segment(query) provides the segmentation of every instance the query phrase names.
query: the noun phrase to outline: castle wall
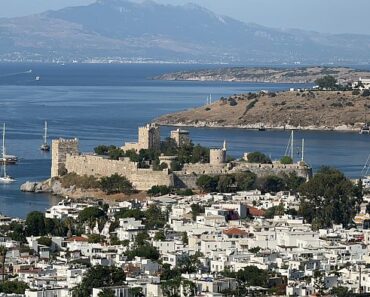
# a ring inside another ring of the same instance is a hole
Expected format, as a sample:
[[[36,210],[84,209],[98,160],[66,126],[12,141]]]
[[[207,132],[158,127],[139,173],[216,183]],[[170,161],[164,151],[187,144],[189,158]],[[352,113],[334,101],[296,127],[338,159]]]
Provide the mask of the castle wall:
[[[79,143],[78,139],[60,139],[56,140],[52,140],[52,158],[51,177],[56,177],[64,174],[66,170],[65,166],[66,156],[68,154],[74,155],[78,155],[79,153]]]
[[[131,162],[127,157],[119,160],[111,160],[100,156],[88,155],[82,155],[78,156],[74,155],[66,155],[65,167],[68,172],[72,172],[82,176],[85,175],[92,175],[98,177],[110,176],[113,174],[118,174],[126,177],[131,182],[137,190],[147,190],[156,185],[160,185],[173,186],[173,176],[167,170],[161,171],[154,171],[151,169],[141,169],[137,168],[137,163]]]
[[[303,178],[308,179],[312,177],[312,169],[308,167],[297,164],[291,164],[287,165],[279,164],[262,164],[240,163],[233,168],[229,168],[227,164],[220,165],[204,164],[185,164],[183,171],[175,172],[174,183],[177,188],[190,188],[192,189],[197,188],[196,182],[200,175],[207,175],[214,176],[224,174],[229,174],[246,171],[250,171],[254,173],[259,177],[271,175],[276,175],[294,173]]]

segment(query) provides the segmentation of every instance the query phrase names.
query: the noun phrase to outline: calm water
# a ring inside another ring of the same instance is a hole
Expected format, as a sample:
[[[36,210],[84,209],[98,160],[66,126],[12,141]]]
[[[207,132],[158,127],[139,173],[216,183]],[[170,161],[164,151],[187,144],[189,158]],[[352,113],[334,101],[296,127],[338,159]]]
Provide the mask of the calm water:
[[[213,98],[244,92],[252,92],[260,90],[284,90],[294,86],[287,84],[260,84],[205,82],[170,82],[154,81],[147,78],[166,72],[205,67],[190,65],[74,65],[0,64],[0,122],[6,122],[8,127],[7,146],[8,152],[21,158],[18,165],[9,167],[9,173],[17,179],[17,183],[7,186],[0,185],[0,212],[9,215],[23,217],[32,210],[44,210],[52,204],[56,202],[56,198],[45,195],[24,194],[19,191],[19,185],[28,180],[36,181],[46,179],[50,173],[50,155],[39,151],[43,130],[43,121],[48,120],[50,138],[63,137],[79,137],[82,151],[91,151],[97,144],[111,144],[120,145],[125,141],[137,140],[137,127],[164,113],[185,109],[204,104],[208,94],[212,93]],[[315,169],[324,164],[338,167],[351,177],[359,176],[362,167],[370,151],[370,137],[351,133],[317,132],[296,132],[297,143],[303,137],[306,142],[306,159]],[[224,139],[227,140],[231,156],[240,156],[243,152],[260,150],[278,159],[283,154],[289,138],[289,131],[270,131],[262,132],[237,129],[199,129],[189,129],[194,142],[212,146],[221,146]],[[162,128],[162,137],[169,134],[170,128]],[[36,75],[40,77],[39,81],[35,80]],[[26,72],[32,68],[32,73]]]

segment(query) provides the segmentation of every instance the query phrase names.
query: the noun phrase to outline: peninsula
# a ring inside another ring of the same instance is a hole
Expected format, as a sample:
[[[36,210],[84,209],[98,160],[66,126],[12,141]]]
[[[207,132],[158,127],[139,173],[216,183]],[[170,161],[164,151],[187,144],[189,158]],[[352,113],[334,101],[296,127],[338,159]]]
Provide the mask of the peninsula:
[[[227,98],[222,97],[218,101],[196,108],[166,115],[156,119],[155,122],[161,125],[178,126],[211,127],[240,128],[258,129],[262,127],[273,129],[294,129],[319,130],[359,131],[365,123],[365,114],[369,111],[370,105],[369,90],[361,91],[357,90],[351,91],[329,91],[307,90],[292,90],[283,92],[264,92],[234,95]]]
[[[251,67],[236,67],[209,69],[200,70],[169,73],[154,77],[153,79],[163,80],[201,81],[218,81],[235,82],[288,83],[313,83],[318,79],[326,75],[330,75],[336,78],[339,83],[356,80],[360,77],[364,77],[369,76],[370,72],[362,70],[356,70],[351,68],[341,67],[316,67],[284,68],[271,68],[259,67],[255,68]]]

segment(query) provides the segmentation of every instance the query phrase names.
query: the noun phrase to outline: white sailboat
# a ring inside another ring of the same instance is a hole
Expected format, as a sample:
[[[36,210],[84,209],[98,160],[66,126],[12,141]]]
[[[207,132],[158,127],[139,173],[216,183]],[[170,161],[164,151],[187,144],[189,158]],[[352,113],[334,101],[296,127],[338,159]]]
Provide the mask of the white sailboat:
[[[50,150],[50,146],[47,142],[47,121],[45,121],[44,134],[43,140],[44,140],[43,144],[40,147],[41,150],[44,151],[48,151]]]
[[[3,164],[2,168],[3,170],[3,174],[0,178],[0,183],[5,184],[9,184],[15,181],[13,178],[8,175],[7,176],[6,165],[7,167],[6,157],[5,138],[5,133],[6,129],[5,124],[4,122],[3,128],[3,132],[2,151],[2,158]]]

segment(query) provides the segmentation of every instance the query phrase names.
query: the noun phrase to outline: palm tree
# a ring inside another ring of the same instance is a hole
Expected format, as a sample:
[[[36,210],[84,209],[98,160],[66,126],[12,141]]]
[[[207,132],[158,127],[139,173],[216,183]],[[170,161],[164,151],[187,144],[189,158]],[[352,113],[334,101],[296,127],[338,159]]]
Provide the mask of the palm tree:
[[[8,249],[4,246],[0,246],[0,259],[2,270],[2,281],[4,284],[5,280],[5,266],[6,256]]]

